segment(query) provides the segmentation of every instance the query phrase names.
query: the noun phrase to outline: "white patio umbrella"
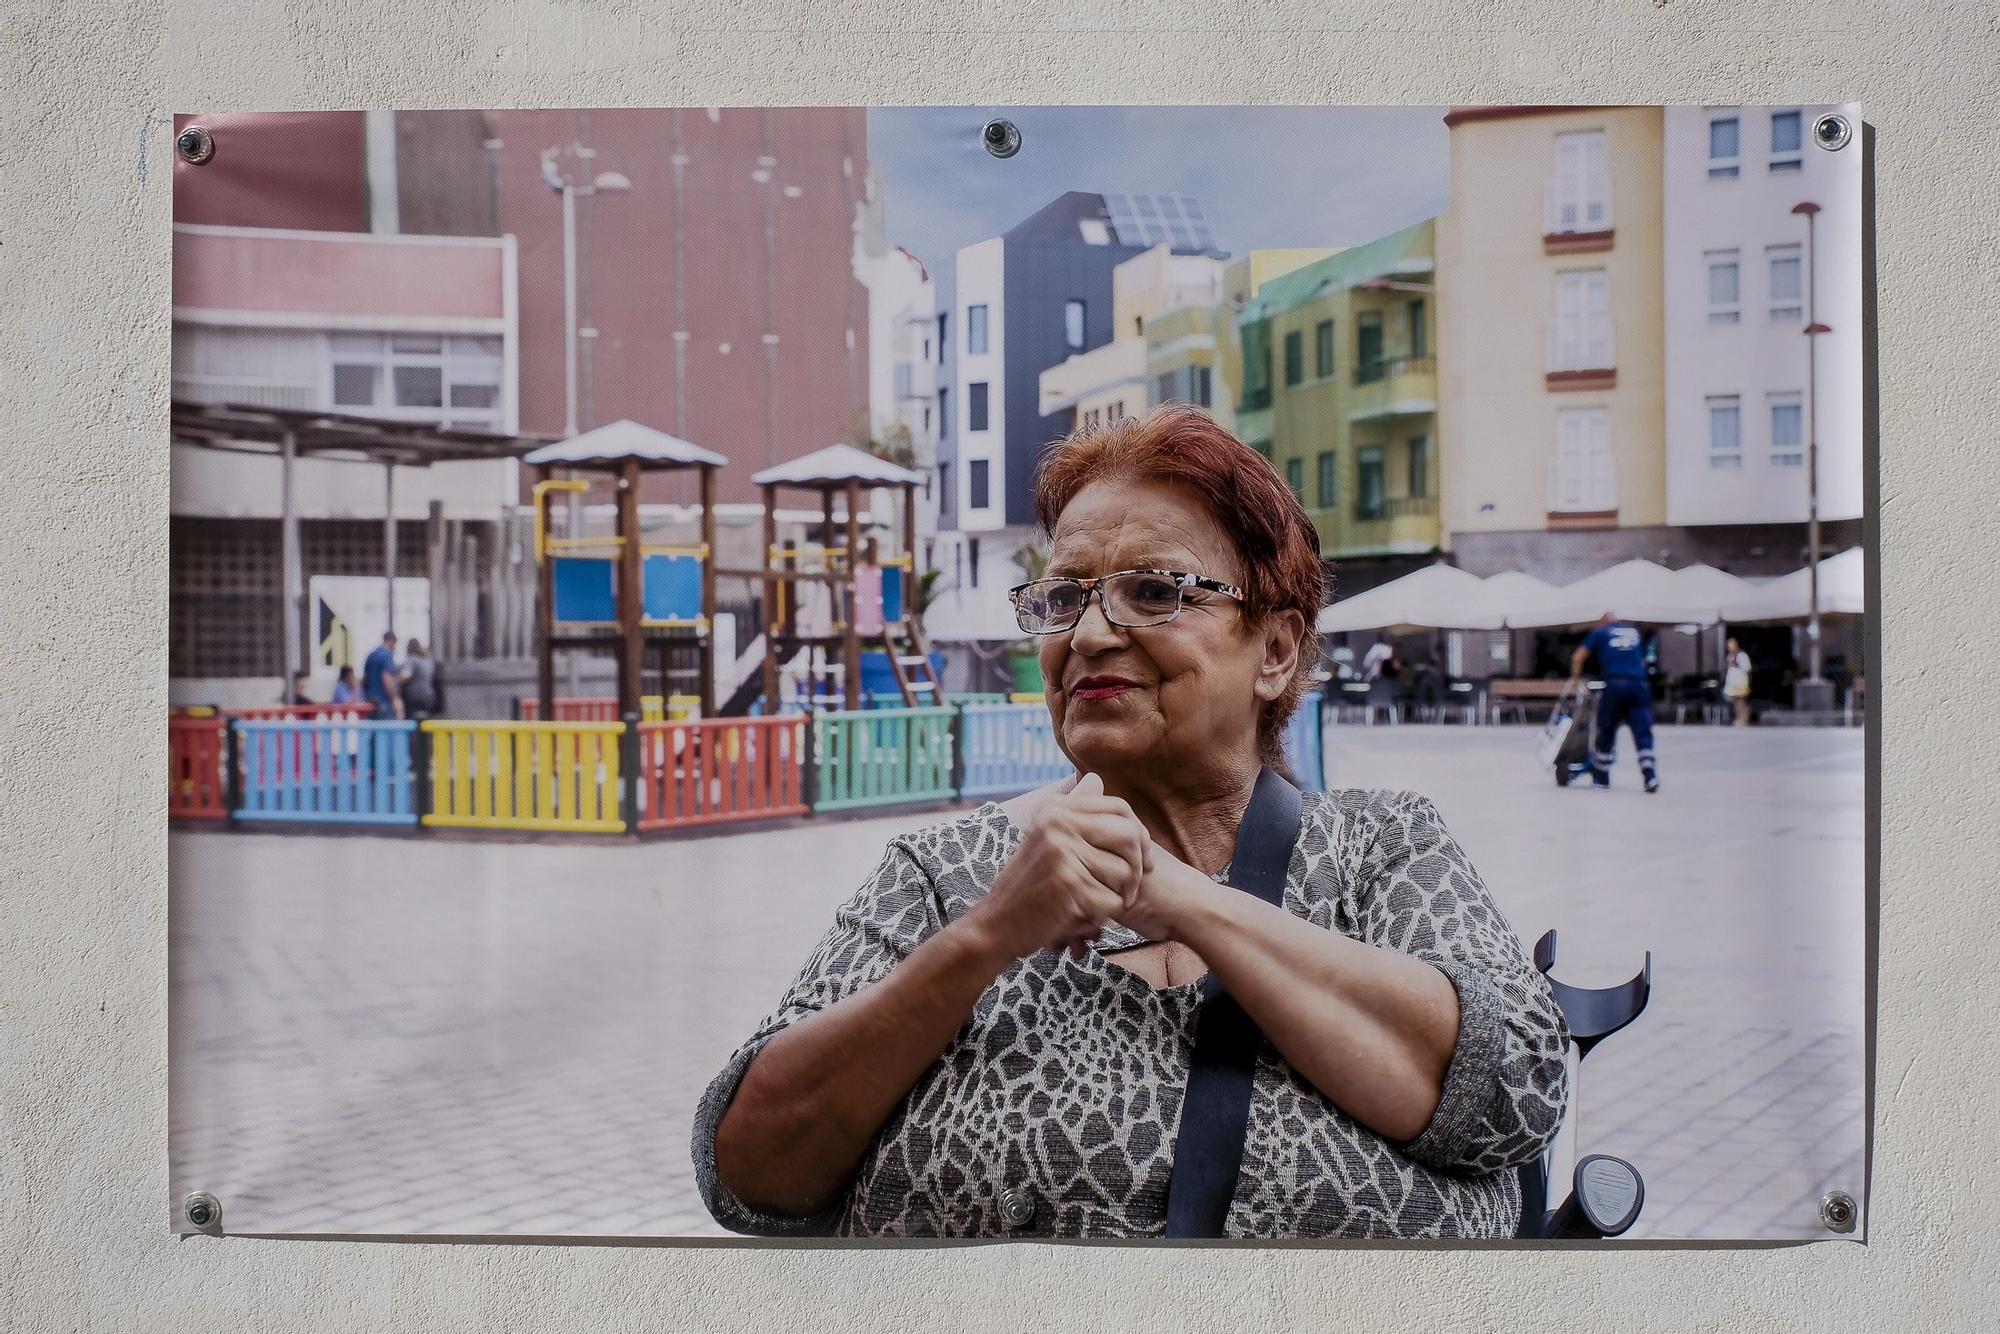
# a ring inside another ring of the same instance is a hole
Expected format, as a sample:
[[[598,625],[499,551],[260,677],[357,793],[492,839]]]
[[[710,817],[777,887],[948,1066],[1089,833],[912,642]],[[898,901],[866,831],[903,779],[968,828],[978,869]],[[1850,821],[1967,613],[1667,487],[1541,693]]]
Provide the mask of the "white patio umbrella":
[[[1810,612],[1810,574],[1805,568],[1753,588],[1747,596],[1722,607],[1723,618],[1730,622],[1787,621],[1807,619]],[[1822,615],[1859,615],[1865,613],[1865,552],[1857,546],[1820,561],[1820,611]]]
[[[1363,593],[1338,601],[1321,611],[1317,625],[1320,634],[1371,629],[1400,634],[1423,629],[1502,629],[1502,612],[1493,603],[1486,582],[1457,567],[1435,563]]]
[[[1611,567],[1511,611],[1506,624],[1517,629],[1581,625],[1593,622],[1608,613],[1630,621],[1670,624],[1712,624],[1720,615],[1720,605],[1715,599],[1733,577],[1711,567],[1690,567],[1706,573],[1675,572],[1647,560],[1631,560]]]

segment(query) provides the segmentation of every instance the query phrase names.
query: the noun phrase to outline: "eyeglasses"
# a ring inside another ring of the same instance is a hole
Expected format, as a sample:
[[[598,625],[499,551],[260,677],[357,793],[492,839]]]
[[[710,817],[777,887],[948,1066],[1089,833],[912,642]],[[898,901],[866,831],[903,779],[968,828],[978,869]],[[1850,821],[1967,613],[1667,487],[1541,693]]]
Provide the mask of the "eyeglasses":
[[[1124,628],[1142,628],[1160,625],[1175,619],[1182,610],[1184,591],[1193,587],[1243,602],[1242,589],[1207,577],[1181,571],[1145,569],[1122,571],[1088,579],[1059,577],[1034,580],[1009,589],[1020,629],[1028,634],[1047,635],[1071,630],[1079,621],[1093,593],[1097,594],[1108,622]]]

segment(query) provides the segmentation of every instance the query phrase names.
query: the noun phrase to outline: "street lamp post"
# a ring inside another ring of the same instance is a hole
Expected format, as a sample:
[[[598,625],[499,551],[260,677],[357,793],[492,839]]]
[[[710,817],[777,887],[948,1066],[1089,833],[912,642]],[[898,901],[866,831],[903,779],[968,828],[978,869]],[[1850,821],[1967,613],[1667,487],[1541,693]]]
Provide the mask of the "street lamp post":
[[[1794,206],[1791,212],[1806,218],[1808,232],[1806,249],[1807,323],[1804,328],[1808,349],[1808,384],[1805,413],[1806,419],[1808,495],[1808,572],[1809,595],[1807,628],[1808,678],[1795,689],[1794,708],[1821,710],[1832,708],[1832,690],[1823,673],[1819,583],[1821,554],[1817,477],[1816,339],[1819,335],[1832,332],[1831,327],[1818,321],[1816,311],[1816,265],[1815,222],[1820,206],[1807,200]]]
[[[579,434],[577,275],[576,250],[576,197],[622,193],[631,189],[630,179],[618,172],[597,173],[588,183],[571,182],[557,165],[557,158],[566,151],[587,166],[596,150],[573,144],[568,150],[553,146],[542,154],[542,174],[545,184],[561,197],[563,230],[563,256],[565,331],[565,440]],[[566,534],[572,538],[581,536],[583,520],[582,496],[573,490],[566,499]],[[577,659],[571,654],[568,686],[572,697],[579,692]]]

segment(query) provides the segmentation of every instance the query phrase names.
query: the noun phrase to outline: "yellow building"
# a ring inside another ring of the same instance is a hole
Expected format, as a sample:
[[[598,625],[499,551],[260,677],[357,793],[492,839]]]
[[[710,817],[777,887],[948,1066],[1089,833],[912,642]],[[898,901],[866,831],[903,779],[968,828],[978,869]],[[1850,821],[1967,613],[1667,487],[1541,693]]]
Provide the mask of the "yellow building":
[[[1204,255],[1174,255],[1168,245],[1161,243],[1113,268],[1113,336],[1110,342],[1089,351],[1075,354],[1040,374],[1039,410],[1044,415],[1073,410],[1073,427],[1082,428],[1141,412],[1148,406],[1148,325],[1166,312],[1212,311],[1220,296],[1224,261]]]
[[[1346,563],[1374,558],[1425,556],[1440,549],[1439,470],[1435,444],[1438,391],[1434,341],[1434,223],[1428,220],[1266,281],[1237,318],[1244,377],[1239,421],[1246,439],[1263,446],[1314,519],[1326,558]],[[1350,565],[1350,585],[1365,572]]]
[[[1266,281],[1338,252],[1336,248],[1260,249],[1224,265],[1212,303],[1165,310],[1145,323],[1150,406],[1177,400],[1203,406],[1224,427],[1240,435],[1237,408],[1242,392],[1242,358],[1235,318]]]
[[[1620,542],[1549,536],[1648,528],[1666,523],[1662,287],[1662,110],[1654,108],[1499,107],[1458,109],[1449,114],[1451,205],[1437,225],[1438,342],[1446,535],[1461,564],[1477,572],[1516,567],[1567,579],[1607,564]]]

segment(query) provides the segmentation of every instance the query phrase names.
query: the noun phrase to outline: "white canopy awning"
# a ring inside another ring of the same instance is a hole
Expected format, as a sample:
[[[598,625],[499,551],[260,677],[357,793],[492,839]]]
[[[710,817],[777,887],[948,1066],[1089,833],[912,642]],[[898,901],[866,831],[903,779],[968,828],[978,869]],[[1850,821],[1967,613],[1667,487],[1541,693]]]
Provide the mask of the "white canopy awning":
[[[686,466],[726,466],[728,457],[629,419],[623,419],[529,452],[523,460],[529,465],[608,464],[636,457],[642,464],[657,467]]]
[[[1724,619],[1733,622],[1806,620],[1810,613],[1810,574],[1805,568],[1756,587],[1746,596],[1724,606]],[[1865,612],[1865,553],[1858,545],[1820,562],[1819,602],[1821,615],[1859,615]]]
[[[1503,612],[1492,597],[1487,582],[1455,566],[1434,564],[1324,608],[1317,618],[1320,633],[1378,629],[1398,633],[1416,629],[1502,629]]]
[[[1584,625],[1610,614],[1629,621],[1668,624],[1712,625],[1722,619],[1724,605],[1750,597],[1755,586],[1716,568],[1698,564],[1676,572],[1649,561],[1632,559],[1509,609],[1506,624],[1519,629]]]
[[[754,473],[750,481],[757,485],[786,485],[819,489],[838,489],[851,480],[865,487],[876,486],[921,485],[924,479],[921,474],[844,443],[839,443]]]

